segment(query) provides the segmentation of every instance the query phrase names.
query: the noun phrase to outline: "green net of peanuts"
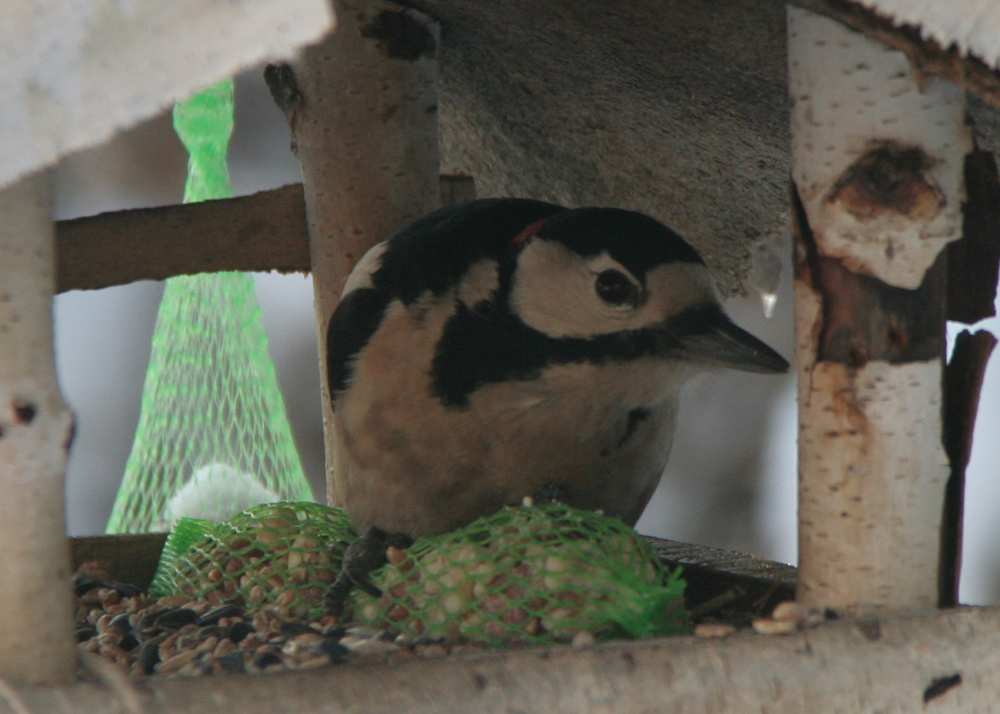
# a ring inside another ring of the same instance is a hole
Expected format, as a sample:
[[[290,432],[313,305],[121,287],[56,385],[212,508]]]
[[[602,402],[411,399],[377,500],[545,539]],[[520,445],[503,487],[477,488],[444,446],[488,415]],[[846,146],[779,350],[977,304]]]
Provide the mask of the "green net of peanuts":
[[[233,603],[253,609],[267,606],[281,610],[295,617],[315,619],[323,616],[323,596],[339,572],[344,549],[358,536],[342,510],[308,502],[280,502],[256,506],[218,525],[202,520],[183,518],[177,522],[165,546],[150,592],[152,596],[185,595],[197,600],[206,600],[212,604]]]
[[[582,632],[601,638],[668,635],[687,631],[687,617],[683,607],[684,582],[677,571],[669,573],[640,535],[617,519],[557,504],[510,507],[446,535],[418,539],[407,551],[388,548],[388,564],[371,575],[383,595],[377,598],[358,590],[353,593],[343,620],[423,638],[509,647],[569,641]],[[257,506],[219,525],[191,519],[179,520],[167,543],[150,593],[157,596],[179,594],[216,604],[231,602],[251,609],[269,607],[303,619],[323,617],[323,596],[339,571],[346,546],[358,536],[342,510],[311,503],[284,503]]]
[[[420,539],[406,551],[389,550],[390,564],[374,574],[373,581],[384,593],[379,599],[359,591],[354,594],[355,620],[368,625],[389,627],[413,637],[468,640],[494,646],[516,647],[539,643],[572,640],[577,633],[588,632],[598,638],[655,636],[680,633],[688,629],[683,603],[684,584],[678,570],[670,574],[640,535],[617,519],[556,504],[506,508],[467,527],[445,535]]]

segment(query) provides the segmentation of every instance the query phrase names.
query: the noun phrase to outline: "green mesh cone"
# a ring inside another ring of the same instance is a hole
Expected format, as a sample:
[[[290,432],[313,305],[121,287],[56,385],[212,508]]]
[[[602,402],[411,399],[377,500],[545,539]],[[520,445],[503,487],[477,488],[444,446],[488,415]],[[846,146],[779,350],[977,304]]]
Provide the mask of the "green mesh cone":
[[[177,277],[167,280],[155,328],[135,440],[107,528],[108,533],[166,531],[181,516],[218,522],[255,504],[283,500],[312,500],[312,493],[301,467],[267,345],[267,338],[252,276],[238,272]],[[174,126],[191,154],[184,202],[232,196],[225,157],[232,126],[232,84],[230,80],[175,107]]]
[[[354,593],[354,619],[362,624],[393,628],[410,636],[478,641],[488,645],[514,647],[571,639],[581,631],[600,637],[645,637],[685,632],[687,621],[682,598],[685,584],[677,571],[669,573],[642,538],[620,520],[558,504],[508,508],[451,533],[420,539],[406,551],[389,551],[390,564],[374,574],[373,581],[384,593],[379,599],[359,590]]]

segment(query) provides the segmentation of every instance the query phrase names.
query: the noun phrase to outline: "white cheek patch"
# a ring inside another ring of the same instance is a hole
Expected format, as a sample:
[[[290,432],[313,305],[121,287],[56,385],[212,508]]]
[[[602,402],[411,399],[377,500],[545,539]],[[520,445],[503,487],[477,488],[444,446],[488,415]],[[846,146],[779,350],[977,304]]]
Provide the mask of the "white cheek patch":
[[[526,324],[552,337],[575,337],[595,334],[595,319],[598,313],[593,285],[594,278],[587,263],[583,258],[560,243],[537,239],[532,241],[521,251],[514,277],[511,296],[512,308]]]
[[[499,270],[498,261],[491,259],[484,259],[474,264],[469,270],[459,285],[457,293],[458,298],[470,308],[478,303],[491,298],[499,283]]]
[[[552,337],[584,338],[621,331],[642,329],[666,320],[688,308],[719,304],[711,279],[705,267],[696,263],[675,262],[654,267],[645,276],[644,298],[638,306],[608,304],[597,295],[595,285],[597,274],[613,268],[638,283],[628,270],[606,253],[586,259],[557,242],[542,239],[529,242],[519,257],[511,297],[512,307],[526,324]]]
[[[387,242],[383,241],[369,249],[355,266],[345,283],[341,296],[342,297],[355,290],[363,288],[370,288],[374,286],[371,277],[381,266],[381,259],[388,246]]]
[[[695,263],[675,262],[654,267],[646,274],[646,283],[648,300],[640,309],[646,324],[669,318],[687,309],[720,305],[715,285],[708,271],[703,265]]]

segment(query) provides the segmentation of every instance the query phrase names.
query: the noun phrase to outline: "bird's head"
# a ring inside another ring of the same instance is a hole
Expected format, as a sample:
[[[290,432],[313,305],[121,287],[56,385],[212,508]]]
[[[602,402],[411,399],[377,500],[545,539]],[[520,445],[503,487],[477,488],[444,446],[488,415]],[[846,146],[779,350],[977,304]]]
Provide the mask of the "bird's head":
[[[789,364],[768,346],[730,321],[722,310],[711,278],[699,254],[673,231],[652,218],[636,212],[609,208],[585,208],[562,211],[528,226],[513,241],[514,263],[509,275],[508,299],[510,311],[529,327],[555,340],[574,342],[584,340],[607,349],[609,357],[658,356],[756,372],[785,372]]]

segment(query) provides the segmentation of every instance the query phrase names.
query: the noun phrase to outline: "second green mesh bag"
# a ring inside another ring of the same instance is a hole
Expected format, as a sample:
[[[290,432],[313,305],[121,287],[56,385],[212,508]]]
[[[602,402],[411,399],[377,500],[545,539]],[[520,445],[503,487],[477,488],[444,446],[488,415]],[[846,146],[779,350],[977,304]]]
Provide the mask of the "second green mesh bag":
[[[312,500],[311,489],[303,473],[268,350],[265,329],[251,274],[217,273],[171,278],[166,284],[155,329],[135,440],[107,529],[109,533],[165,531],[181,516],[218,522],[256,504],[281,500]],[[230,80],[175,107],[174,125],[191,156],[184,202],[231,197],[225,153],[232,128],[232,84]]]

